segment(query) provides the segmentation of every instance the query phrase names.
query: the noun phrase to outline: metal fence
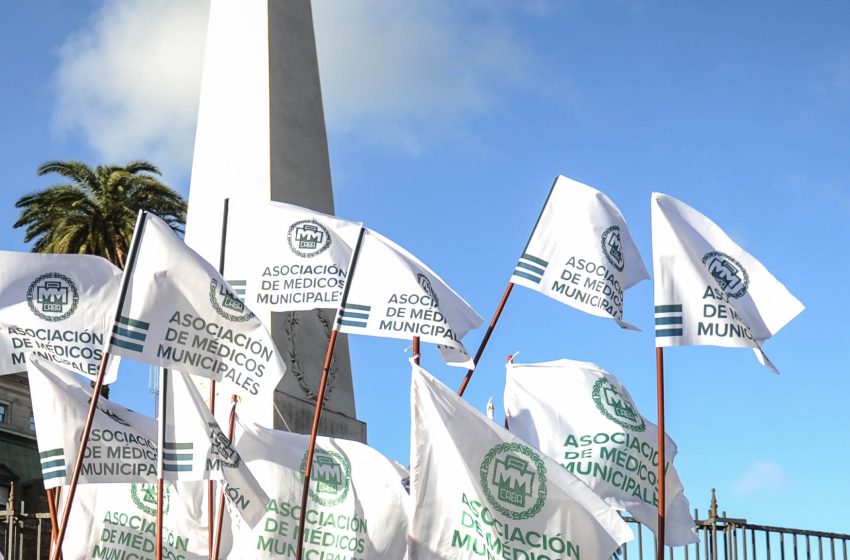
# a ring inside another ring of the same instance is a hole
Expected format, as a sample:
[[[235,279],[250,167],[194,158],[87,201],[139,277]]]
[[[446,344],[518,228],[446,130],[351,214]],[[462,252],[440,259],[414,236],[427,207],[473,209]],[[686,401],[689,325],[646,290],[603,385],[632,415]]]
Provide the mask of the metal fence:
[[[715,493],[713,489],[707,519],[700,519],[698,510],[693,511],[700,542],[686,547],[667,548],[665,554],[669,560],[848,560],[848,547],[850,543],[850,534],[844,534],[769,526],[750,523],[745,519],[727,517],[726,512],[719,512]],[[656,558],[657,550],[654,534],[645,527],[640,525],[632,518],[626,517],[635,532],[635,540],[622,547],[617,554],[619,560],[652,560]]]
[[[6,506],[5,510],[0,510],[0,549],[6,560],[40,560],[48,558],[51,533],[50,513],[29,513],[26,509],[26,503],[22,501],[16,501],[13,484]]]

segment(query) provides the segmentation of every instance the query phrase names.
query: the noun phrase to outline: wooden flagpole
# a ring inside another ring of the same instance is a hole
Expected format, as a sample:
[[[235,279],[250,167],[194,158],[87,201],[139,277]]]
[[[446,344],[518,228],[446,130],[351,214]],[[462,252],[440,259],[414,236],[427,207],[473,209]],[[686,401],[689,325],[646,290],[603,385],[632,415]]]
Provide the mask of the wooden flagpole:
[[[341,311],[344,307],[352,283],[357,260],[366,228],[361,227],[357,242],[351,258],[347,281],[342,296],[333,328],[331,332],[319,387],[306,460],[299,518],[296,552],[296,560],[303,560],[303,547],[306,513],[315,447],[318,433],[320,417],[324,399],[329,371],[332,361],[333,353],[337,337]]]
[[[657,373],[658,428],[658,526],[656,534],[657,540],[657,560],[664,560],[665,534],[665,516],[666,506],[665,502],[666,470],[665,446],[666,442],[664,396],[664,377],[663,348],[657,346],[656,351]]]
[[[483,338],[473,360],[473,368],[467,371],[466,375],[458,391],[458,396],[462,397],[468,385],[476,367],[493,331],[506,303],[514,285],[512,282],[509,282],[502,298]],[[536,221],[522,254],[525,254],[537,228],[557,182],[557,177],[552,185],[539,215]]]
[[[210,557],[217,559],[220,553],[225,502],[223,483],[219,495],[218,512],[214,543],[214,554]],[[228,440],[232,442],[234,437],[236,408],[239,398],[235,394],[230,396],[232,405],[229,419]]]
[[[473,368],[469,369],[466,374],[458,391],[458,396],[462,397],[469,383],[477,365],[494,329],[496,324],[499,319],[514,285],[512,282],[509,282],[500,302],[492,318],[485,334],[473,359]]]
[[[156,522],[156,541],[155,556],[156,560],[162,560],[163,521],[164,463],[164,451],[167,416],[168,368],[160,368],[159,419],[157,481],[157,499]]]
[[[56,513],[58,504],[58,494],[56,489],[47,489],[46,491],[51,524],[51,537],[50,541],[51,547],[51,554],[55,544],[57,529],[57,517]]]
[[[208,480],[207,486],[208,502],[208,552],[209,558],[213,558],[214,547],[215,507],[214,494],[215,496],[215,484],[213,480]],[[220,257],[218,270],[219,274],[224,275],[229,207],[229,198],[225,198],[223,202],[223,209],[222,228],[220,244]],[[210,383],[209,404],[210,413],[215,417],[216,386],[216,382],[213,378]]]
[[[412,345],[413,343],[412,350],[414,363],[417,365],[420,365],[420,337],[414,335]]]
[[[56,540],[56,547],[51,555],[49,560],[58,560],[68,523],[85,453],[92,427],[93,421],[110,356],[111,338],[107,337],[108,342],[100,362],[88,412],[84,426],[76,461],[74,467]],[[132,272],[138,252],[138,247],[145,224],[146,212],[140,211],[123,277],[113,324],[118,324],[123,308],[130,276]]]

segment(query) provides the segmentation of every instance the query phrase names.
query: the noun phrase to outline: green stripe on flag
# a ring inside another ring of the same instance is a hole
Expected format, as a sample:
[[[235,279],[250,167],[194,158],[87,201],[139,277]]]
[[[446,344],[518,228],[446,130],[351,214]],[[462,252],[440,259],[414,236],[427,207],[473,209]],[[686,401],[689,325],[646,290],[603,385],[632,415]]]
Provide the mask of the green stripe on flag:
[[[655,305],[655,313],[682,312],[683,310],[681,304],[671,304],[669,305]]]
[[[146,330],[150,328],[150,324],[146,322],[133,319],[124,316],[120,316],[118,322],[129,326],[134,327],[141,328]]]
[[[668,317],[658,317],[654,320],[656,325],[669,325],[682,324],[684,319],[680,316],[670,316]]]
[[[548,262],[544,260],[526,253],[524,254],[523,254],[521,258],[524,259],[534,262],[540,265],[545,267],[548,266]]]
[[[61,447],[57,449],[55,449],[42,452],[39,455],[41,459],[62,455],[64,455],[64,451]]]
[[[167,449],[173,450],[192,449],[194,444],[190,443],[169,442],[165,441],[164,444],[164,448]]]
[[[660,337],[683,336],[683,329],[679,328],[680,329],[666,329],[656,330],[656,337]]]
[[[371,306],[362,305],[350,303],[346,303],[344,307],[347,309],[369,311],[371,310]]]

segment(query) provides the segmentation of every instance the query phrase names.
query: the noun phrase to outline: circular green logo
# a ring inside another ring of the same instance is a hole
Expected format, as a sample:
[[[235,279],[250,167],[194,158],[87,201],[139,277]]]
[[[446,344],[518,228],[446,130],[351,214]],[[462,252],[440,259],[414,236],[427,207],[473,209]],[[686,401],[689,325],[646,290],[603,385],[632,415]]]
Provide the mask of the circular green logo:
[[[238,322],[244,322],[254,317],[254,314],[248,309],[240,298],[230,289],[226,283],[219,284],[218,280],[214,278],[210,281],[209,299],[212,306],[219,315],[231,321]]]
[[[79,300],[79,294],[76,284],[69,277],[57,272],[51,272],[39,276],[30,284],[26,295],[29,308],[38,318],[51,322],[58,322],[69,318],[76,310]]]
[[[647,429],[644,420],[637,410],[630,396],[625,390],[621,391],[608,379],[604,377],[596,381],[592,390],[592,397],[598,410],[607,418],[627,429],[632,431],[641,432]]]
[[[601,247],[609,263],[617,270],[622,272],[624,268],[624,257],[621,238],[620,227],[615,225],[606,229],[603,233],[601,239]]]
[[[311,475],[311,482],[309,486],[309,494],[313,501],[325,506],[334,506],[344,501],[348,495],[350,486],[351,468],[348,459],[344,456],[336,452],[323,449],[316,447],[314,454]],[[305,475],[307,456],[306,452],[300,465],[300,472],[302,483]]]
[[[749,277],[747,271],[739,262],[729,255],[718,251],[713,251],[704,255],[702,262],[728,298],[739,298],[746,294],[749,282]]]
[[[288,228],[287,239],[290,250],[295,254],[304,258],[312,258],[322,253],[329,248],[332,242],[332,238],[328,230],[322,225],[313,219],[295,222]]]
[[[156,516],[157,500],[157,483],[131,483],[131,497],[134,504],[142,511],[149,515]],[[168,513],[170,505],[170,499],[171,487],[170,483],[164,483],[163,506],[163,515]]]
[[[518,443],[502,443],[492,448],[486,455],[480,466],[480,482],[488,502],[495,510],[511,519],[518,520],[530,519],[539,513],[545,503],[547,492],[546,466],[538,454],[529,446]]]

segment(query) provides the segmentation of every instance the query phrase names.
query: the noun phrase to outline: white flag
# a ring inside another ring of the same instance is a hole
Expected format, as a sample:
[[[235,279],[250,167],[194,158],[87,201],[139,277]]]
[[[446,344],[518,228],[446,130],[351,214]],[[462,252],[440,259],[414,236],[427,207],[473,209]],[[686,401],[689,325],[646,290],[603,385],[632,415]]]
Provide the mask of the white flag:
[[[275,202],[250,203],[238,201],[229,203],[225,269],[228,280],[235,290],[244,290],[244,301],[254,312],[303,310],[339,307],[353,250],[361,228],[360,224],[292,205]]]
[[[224,481],[224,491],[232,507],[236,509],[250,526],[255,526],[263,517],[268,498],[233,445],[225,435],[205,404],[196,387],[187,374],[180,372],[169,372],[164,378],[164,399],[165,409],[161,416],[167,419],[163,441],[163,478],[173,480],[219,479]]]
[[[628,392],[618,379],[595,364],[568,360],[531,364],[508,363],[504,400],[510,431],[556,460],[589,486],[612,507],[628,511],[640,522],[655,531],[657,527],[658,499],[658,428],[641,416]],[[685,496],[682,484],[672,463],[678,449],[668,435],[665,446],[666,459],[665,510],[666,543],[674,547],[698,542],[688,500]]]
[[[593,315],[613,318],[622,328],[637,329],[623,320],[624,291],[649,277],[641,257],[632,239],[625,221],[619,210],[606,195],[593,188],[560,175],[554,184],[526,247],[512,275],[511,282],[535,290],[561,302]]]
[[[411,501],[414,507],[411,520],[411,559],[529,558],[608,558],[622,544],[633,538],[631,531],[618,514],[582,482],[554,461],[491,421],[422,369],[414,365],[412,387]]]
[[[773,335],[804,309],[803,305],[757,260],[735,243],[713,222],[689,206],[667,195],[652,193],[652,226],[653,264],[655,279],[656,346],[708,345],[753,348],[759,361],[771,370],[777,371],[761,350],[761,343]]]
[[[146,214],[139,219],[143,231],[131,249],[125,298],[111,341],[112,352],[145,362],[223,381],[235,393],[248,398],[261,394],[271,395],[285,372],[285,366],[268,332],[216,270],[176,236],[168,225],[152,214]],[[133,261],[133,248],[137,252]]]
[[[156,528],[157,483],[91,484],[77,487],[72,511],[62,547],[63,557],[68,559],[93,558],[115,558],[139,560],[155,560]],[[200,560],[209,558],[206,501],[206,483],[165,483],[163,495],[163,559]],[[227,546],[223,545],[222,559],[226,557]]]
[[[25,355],[30,352],[39,357],[52,361],[92,379],[96,377],[106,337],[112,326],[115,304],[121,279],[121,271],[103,258],[90,255],[70,255],[27,253],[0,251],[0,375],[21,372],[26,369]],[[117,379],[118,359],[111,362],[104,378],[105,385]]]
[[[340,332],[410,340],[417,335],[423,341],[438,345],[445,361],[450,365],[467,368],[473,367],[472,360],[461,342],[464,334],[482,324],[482,318],[435,273],[406,250],[374,231],[365,228],[353,272],[349,278],[348,293],[337,318],[337,325]]]
[[[402,475],[394,463],[375,450],[357,442],[340,439],[319,437],[316,445],[305,523],[304,558],[352,558],[396,560],[403,558],[407,545],[407,503],[409,498],[402,484]],[[270,497],[262,523],[252,530],[242,527],[234,527],[234,548],[229,558],[251,560],[294,557],[309,436],[262,428],[257,425],[237,422],[236,447]]]
[[[41,465],[45,488],[52,488],[66,484],[72,474],[90,404],[92,392],[89,383],[59,365],[28,355],[28,371]],[[79,479],[79,484],[133,482],[152,482],[156,480],[157,438],[156,422],[151,418],[137,413],[107,399],[99,398]]]

